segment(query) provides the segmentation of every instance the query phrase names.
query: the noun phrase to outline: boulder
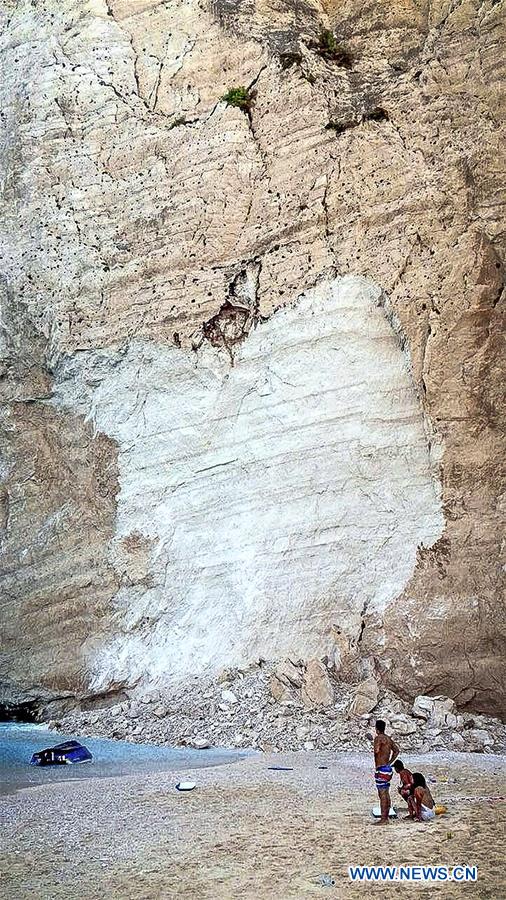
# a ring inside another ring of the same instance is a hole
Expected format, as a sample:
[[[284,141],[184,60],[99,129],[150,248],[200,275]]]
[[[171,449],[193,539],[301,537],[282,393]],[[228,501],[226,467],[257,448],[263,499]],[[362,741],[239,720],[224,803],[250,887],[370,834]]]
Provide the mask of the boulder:
[[[272,697],[275,701],[282,702],[294,699],[294,689],[279,678],[275,672],[270,675],[270,688]]]
[[[260,741],[259,744],[259,749],[266,753],[275,753],[279,752],[279,748],[275,745],[267,741]]]
[[[441,733],[441,729],[439,728],[431,727],[426,730],[425,736],[428,741],[433,741],[437,739],[439,737]]]
[[[290,685],[296,688],[301,688],[302,684],[303,678],[300,668],[293,663],[288,657],[278,665],[274,671],[274,673],[279,680],[288,685]]]
[[[437,727],[450,727],[455,728],[458,720],[454,712],[455,708],[454,700],[443,696],[432,697],[425,695],[419,695],[415,699],[412,709],[412,713],[416,717],[424,719]]]
[[[493,746],[494,740],[490,734],[486,731],[481,729],[472,729],[466,734],[469,742],[468,747],[475,752],[483,752],[484,748],[489,748]]]
[[[457,723],[457,718],[453,711],[455,707],[454,701],[449,698],[440,697],[442,698],[435,698],[435,701],[430,720],[435,725],[439,727],[455,727]]]
[[[458,732],[452,732],[451,737],[452,749],[459,750],[463,749],[465,745],[465,741],[463,736]]]
[[[405,716],[397,716],[392,719],[392,728],[396,734],[403,736],[407,736],[417,732],[417,726],[414,720]]]
[[[224,702],[231,705],[234,705],[238,703],[238,699],[234,692],[228,689],[221,691],[221,697]]]
[[[297,690],[301,688],[303,677],[300,669],[291,659],[287,658],[279,663],[270,677],[270,687],[273,699],[279,702],[292,701],[295,699]]]
[[[153,713],[157,718],[164,718],[168,713],[168,708],[163,705],[159,705],[154,708]]]
[[[202,750],[207,749],[211,747],[211,743],[208,738],[200,737],[195,737],[191,742],[191,746],[195,749]]]
[[[332,683],[329,677],[327,669],[319,659],[311,659],[307,661],[302,683],[301,696],[304,706],[309,709],[315,707],[322,706],[324,707],[332,705],[334,701],[334,691]]]
[[[145,704],[152,704],[159,703],[161,699],[160,691],[152,689],[143,693],[139,698],[139,702]]]
[[[298,725],[296,728],[296,737],[300,740],[302,740],[309,735],[310,730],[308,726],[304,725]]]
[[[375,677],[371,675],[355,687],[355,694],[349,708],[350,714],[357,717],[371,712],[377,704],[379,696],[379,687]]]
[[[412,709],[412,714],[417,717],[427,720],[430,718],[432,711],[434,702],[434,698],[424,695],[420,695],[415,698]]]
[[[441,717],[437,717],[437,721],[444,725],[444,727],[456,729],[458,726],[458,717],[452,713],[448,712]]]

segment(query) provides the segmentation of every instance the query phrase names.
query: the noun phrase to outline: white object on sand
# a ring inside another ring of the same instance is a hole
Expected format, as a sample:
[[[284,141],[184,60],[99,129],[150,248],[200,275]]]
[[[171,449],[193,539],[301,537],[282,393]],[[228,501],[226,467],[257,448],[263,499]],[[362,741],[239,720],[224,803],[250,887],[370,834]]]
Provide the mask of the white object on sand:
[[[180,782],[176,784],[176,790],[183,792],[184,791],[189,791],[193,790],[196,786],[196,784],[192,782]]]
[[[373,817],[377,818],[381,818],[381,809],[379,805],[372,807],[371,814],[372,812]],[[389,818],[396,818],[397,814],[393,806],[391,806],[389,813]]]

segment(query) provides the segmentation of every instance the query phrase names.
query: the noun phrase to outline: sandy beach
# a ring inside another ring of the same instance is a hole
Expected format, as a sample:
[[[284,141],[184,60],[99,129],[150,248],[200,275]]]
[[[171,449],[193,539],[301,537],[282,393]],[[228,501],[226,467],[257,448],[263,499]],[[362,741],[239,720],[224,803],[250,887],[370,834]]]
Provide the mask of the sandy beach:
[[[183,773],[198,784],[193,793],[179,794],[173,785],[182,778],[182,772],[75,781],[22,790],[3,798],[3,834],[0,864],[3,897],[96,900],[106,898],[198,898],[202,900],[282,900],[318,897],[364,897],[372,886],[349,882],[348,865],[468,864],[479,866],[477,885],[438,884],[417,885],[374,884],[376,897],[415,896],[422,898],[459,896],[465,889],[480,898],[504,897],[506,802],[470,802],[460,798],[506,795],[506,757],[490,755],[441,753],[410,758],[409,765],[437,779],[431,786],[436,801],[449,802],[448,812],[428,825],[396,820],[384,828],[372,827],[371,806],[376,802],[369,755],[364,753],[307,753],[259,755],[230,764]],[[331,875],[336,884],[323,887],[317,880],[323,874]],[[268,766],[293,766],[293,771],[272,771]]]

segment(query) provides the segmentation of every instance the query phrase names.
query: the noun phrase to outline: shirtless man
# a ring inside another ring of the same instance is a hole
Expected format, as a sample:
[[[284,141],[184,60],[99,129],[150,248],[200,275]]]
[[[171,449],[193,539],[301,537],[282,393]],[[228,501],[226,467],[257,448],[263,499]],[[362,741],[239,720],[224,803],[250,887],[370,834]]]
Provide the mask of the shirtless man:
[[[374,739],[375,781],[380,801],[381,818],[373,824],[381,825],[385,825],[389,823],[390,800],[389,786],[393,773],[392,764],[398,756],[400,751],[399,748],[391,738],[385,734],[386,723],[382,720],[377,720],[375,725],[376,729],[376,735]]]

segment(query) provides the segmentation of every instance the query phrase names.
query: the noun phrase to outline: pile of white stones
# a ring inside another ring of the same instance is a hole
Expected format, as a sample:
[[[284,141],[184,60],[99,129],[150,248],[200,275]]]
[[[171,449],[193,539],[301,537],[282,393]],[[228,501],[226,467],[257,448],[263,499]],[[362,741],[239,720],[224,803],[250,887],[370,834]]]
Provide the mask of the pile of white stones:
[[[154,689],[133,692],[129,699],[112,707],[70,712],[60,722],[52,721],[50,726],[64,732],[202,749],[213,747],[248,748],[274,752],[284,750],[311,750],[370,749],[375,719],[382,718],[403,752],[442,750],[501,753],[506,751],[506,726],[498,720],[487,716],[458,712],[452,698],[419,696],[410,704],[384,690],[372,674],[355,686],[339,681],[322,659],[286,660],[271,666],[262,660],[245,669],[225,670],[212,682],[205,684],[196,679],[169,693]]]

